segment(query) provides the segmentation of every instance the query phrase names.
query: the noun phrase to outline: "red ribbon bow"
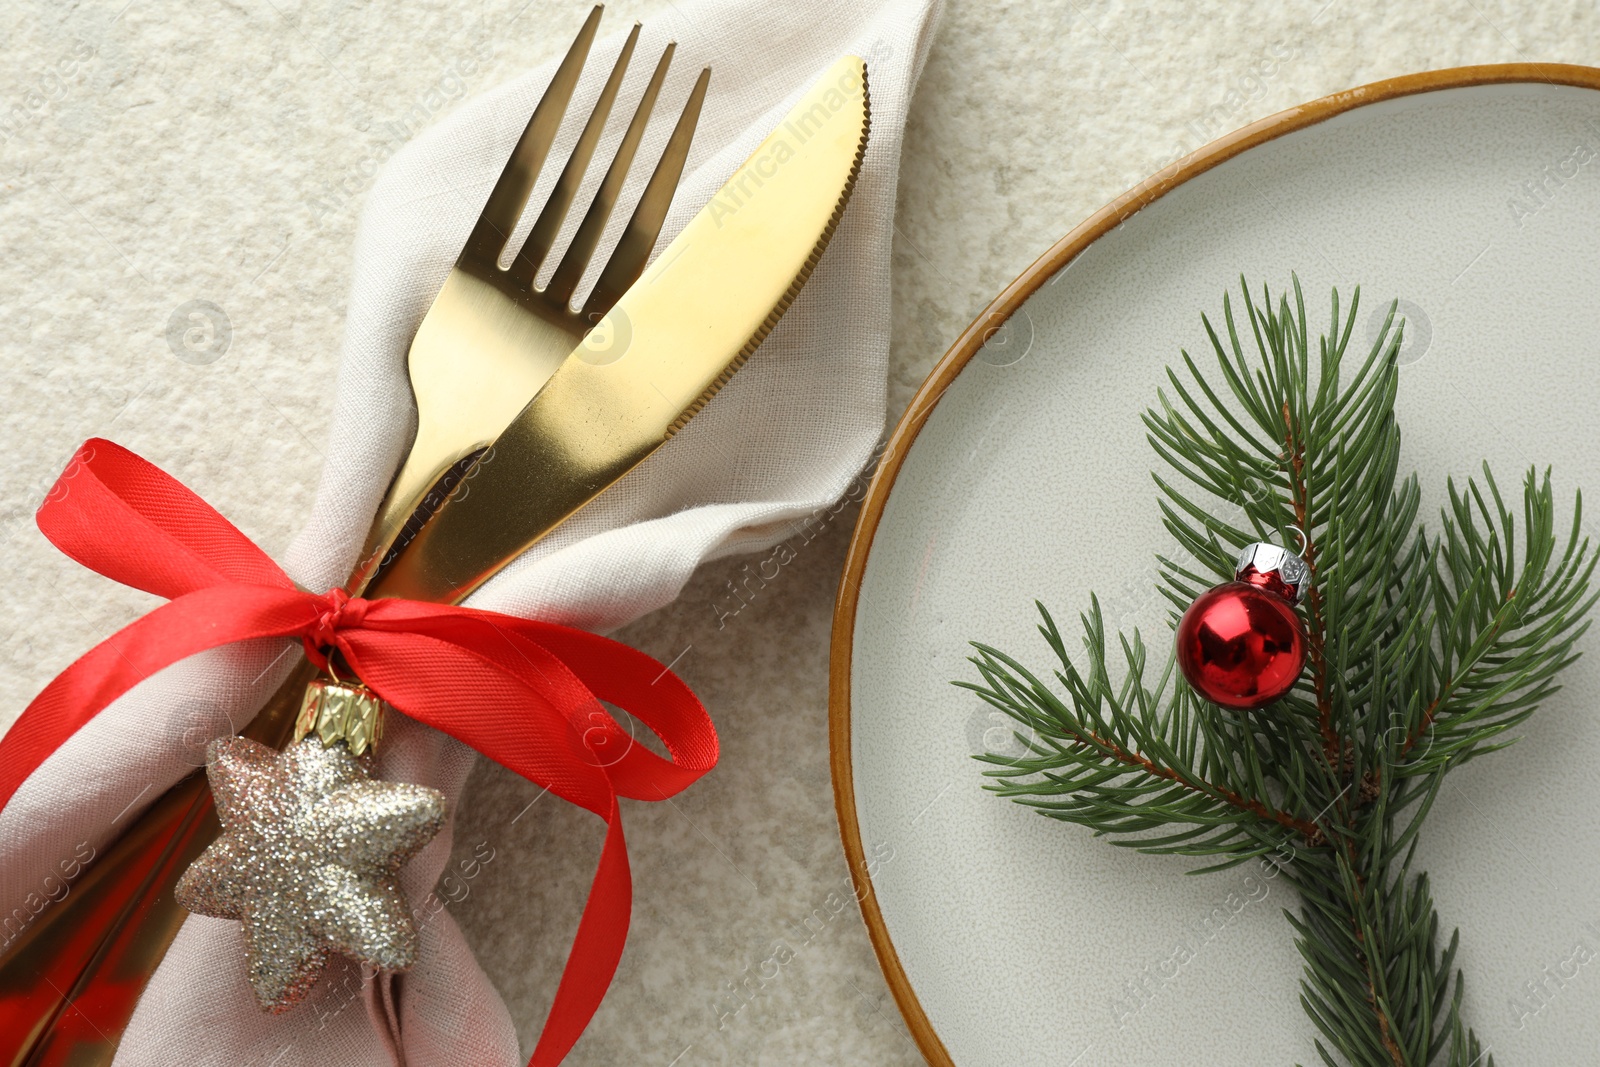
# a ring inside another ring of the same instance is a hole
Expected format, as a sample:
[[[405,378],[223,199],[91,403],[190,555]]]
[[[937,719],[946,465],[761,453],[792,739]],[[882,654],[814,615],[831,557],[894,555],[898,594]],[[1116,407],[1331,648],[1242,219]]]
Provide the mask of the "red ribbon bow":
[[[300,638],[314,662],[325,663],[328,649],[337,649],[362,680],[393,706],[607,821],[607,833],[588,901],[531,1066],[558,1064],[580,1036],[609,986],[624,946],[631,910],[631,881],[617,797],[656,801],[680,792],[716,764],[719,744],[709,717],[686,683],[656,660],[626,645],[574,628],[473,609],[404,600],[351,598],[340,588],[320,596],[299,589],[267,555],[196,494],[140,457],[108,441],[92,438],[79,449],[36,514],[39,527],[56,547],[80,563],[112,579],[170,600],[93,648],[61,673],[35,698],[0,742],[0,810],[45,759],[111,702],[149,675],[199,651],[256,637]],[[673,759],[667,760],[632,742],[599,700],[625,708],[660,737]]]

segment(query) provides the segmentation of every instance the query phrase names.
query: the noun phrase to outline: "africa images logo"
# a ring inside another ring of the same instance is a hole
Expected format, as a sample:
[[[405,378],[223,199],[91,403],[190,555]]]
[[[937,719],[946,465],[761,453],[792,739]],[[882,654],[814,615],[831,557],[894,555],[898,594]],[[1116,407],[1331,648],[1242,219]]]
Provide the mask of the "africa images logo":
[[[827,88],[818,101],[798,116],[785,120],[781,129],[794,139],[794,145],[785,137],[780,137],[746,162],[724,186],[708,206],[711,218],[719,230],[727,218],[732,216],[796,154],[796,149],[809,141],[827,125],[828,120],[845,108],[851,97],[861,86],[862,75],[851,66],[840,75],[835,85]]]

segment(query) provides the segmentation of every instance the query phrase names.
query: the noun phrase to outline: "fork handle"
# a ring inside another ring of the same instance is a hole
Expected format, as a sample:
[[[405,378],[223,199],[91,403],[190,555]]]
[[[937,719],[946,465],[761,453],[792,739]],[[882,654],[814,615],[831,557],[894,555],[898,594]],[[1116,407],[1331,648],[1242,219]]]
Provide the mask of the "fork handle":
[[[417,438],[384,498],[346,589],[353,596],[361,595],[393,554],[416,532],[408,527],[416,517],[418,525],[436,510],[465,471],[464,461],[476,456],[488,443],[474,443],[461,448],[458,441],[449,451],[429,439],[425,425],[419,427]],[[422,455],[448,458],[426,462],[417,459]]]

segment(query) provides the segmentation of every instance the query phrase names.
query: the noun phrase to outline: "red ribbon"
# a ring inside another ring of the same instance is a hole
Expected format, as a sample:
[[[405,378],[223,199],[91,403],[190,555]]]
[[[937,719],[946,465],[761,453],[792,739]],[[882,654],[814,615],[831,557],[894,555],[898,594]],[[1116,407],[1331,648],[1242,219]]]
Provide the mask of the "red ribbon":
[[[39,765],[111,702],[152,673],[199,651],[256,637],[298,637],[318,664],[335,648],[359,677],[391,705],[607,821],[607,835],[585,909],[531,1066],[559,1064],[583,1031],[606,992],[623,950],[631,912],[631,881],[617,797],[656,801],[680,792],[716,764],[719,744],[707,713],[687,685],[658,661],[626,645],[577,629],[485,611],[405,600],[352,598],[341,588],[320,596],[299,589],[265,553],[190,490],[140,457],[108,441],[92,438],[79,449],[37,512],[38,526],[67,556],[110,578],[170,600],[90,650],[49,683],[0,741],[0,810]],[[599,701],[625,708],[659,736],[673,759],[665,760],[631,739]]]

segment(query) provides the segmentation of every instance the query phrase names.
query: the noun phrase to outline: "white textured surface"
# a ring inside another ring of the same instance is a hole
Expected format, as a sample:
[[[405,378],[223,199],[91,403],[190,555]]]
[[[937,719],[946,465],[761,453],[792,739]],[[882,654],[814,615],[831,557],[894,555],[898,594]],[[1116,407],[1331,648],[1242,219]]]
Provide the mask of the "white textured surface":
[[[1186,183],[1090,247],[1034,295],[950,387],[911,450],[884,513],[862,584],[853,676],[853,752],[863,840],[894,848],[875,880],[888,927],[920,1001],[958,1064],[1314,1063],[1313,1030],[1297,1004],[1300,961],[1280,909],[1296,907],[1293,892],[1268,865],[1185,879],[1197,862],[1139,855],[980,792],[975,752],[1012,746],[1006,717],[946,681],[971,677],[967,640],[997,645],[1048,677],[1053,656],[1034,630],[1033,598],[1043,599],[1078,650],[1077,615],[1097,590],[1110,627],[1143,631],[1159,664],[1169,607],[1156,593],[1155,552],[1172,552],[1147,474],[1158,462],[1138,418],[1184,347],[1205,372],[1215,366],[1199,313],[1221,326],[1221,292],[1241,273],[1280,292],[1298,270],[1315,331],[1328,332],[1328,288],[1363,286],[1353,350],[1368,350],[1391,298],[1403,299],[1409,317],[1397,414],[1404,434],[1401,467],[1421,475],[1425,518],[1437,516],[1447,476],[1471,477],[1486,458],[1510,492],[1530,464],[1554,466],[1568,522],[1573,488],[1600,485],[1593,416],[1600,403],[1600,179],[1600,92],[1538,84],[1453,90],[1374,104],[1271,142]],[[1586,653],[1513,748],[1453,774],[1429,819],[1417,868],[1430,871],[1444,927],[1461,926],[1466,1018],[1503,1064],[1586,1063],[1600,1038],[1600,984],[1572,959],[1576,945],[1600,946],[1592,889],[1600,863],[1600,822],[1589,816],[1600,793],[1600,642],[1584,639]],[[1535,203],[1519,186],[1567,160],[1538,212],[1513,211],[1511,197]],[[1522,1009],[1525,982],[1545,982],[1544,967],[1562,976]]]
[[[357,214],[370,183],[364,159],[565,47],[584,6],[515,0],[350,3],[343,0],[96,0],[70,5],[23,0],[0,11],[0,121],[20,131],[0,145],[0,360],[5,419],[0,432],[0,527],[9,581],[0,603],[1,722],[80,651],[151,605],[59,558],[32,529],[31,512],[71,449],[89,434],[111,434],[191,484],[279,558],[309,513],[328,425]],[[912,111],[898,201],[890,407],[896,414],[938,355],[995,291],[1084,215],[1199,141],[1298,101],[1413,69],[1525,59],[1594,62],[1600,54],[1596,12],[1587,3],[1428,3],[1378,9],[1346,2],[1269,5],[984,4],[952,2]],[[853,910],[845,909],[808,940],[792,932],[847,884],[831,809],[825,750],[825,644],[846,512],[719,630],[716,615],[745,560],[708,565],[675,603],[620,634],[666,661],[693,646],[677,666],[710,706],[725,741],[722,767],[673,806],[635,806],[627,813],[638,894],[629,951],[608,1002],[571,1062],[796,1063],[915,1063]],[[594,856],[565,853],[565,841],[590,829],[575,813],[542,804],[512,823],[535,793],[492,768],[478,768],[456,835],[463,859],[478,840],[505,845],[455,910],[529,1040],[547,1003],[564,947],[545,925],[570,927]],[[222,305],[234,329],[229,353],[209,366],[178,362],[163,336],[173,309],[196,297]],[[778,937],[801,950],[719,1029],[718,998],[771,957]],[[674,17],[667,0],[612,3],[607,20]],[[715,25],[679,29],[715,42]]]

